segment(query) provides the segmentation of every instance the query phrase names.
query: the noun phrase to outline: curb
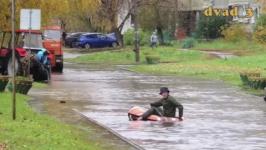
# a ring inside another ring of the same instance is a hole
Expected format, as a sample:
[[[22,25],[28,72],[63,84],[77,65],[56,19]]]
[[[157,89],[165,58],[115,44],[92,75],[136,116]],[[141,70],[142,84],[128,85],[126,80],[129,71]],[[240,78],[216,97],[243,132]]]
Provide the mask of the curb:
[[[123,141],[127,143],[132,146],[138,150],[145,150],[145,149],[134,142],[126,138],[117,132],[103,124],[93,119],[86,116],[76,109],[72,109],[74,112],[78,114],[82,117],[99,126],[105,129],[109,132],[121,139]]]

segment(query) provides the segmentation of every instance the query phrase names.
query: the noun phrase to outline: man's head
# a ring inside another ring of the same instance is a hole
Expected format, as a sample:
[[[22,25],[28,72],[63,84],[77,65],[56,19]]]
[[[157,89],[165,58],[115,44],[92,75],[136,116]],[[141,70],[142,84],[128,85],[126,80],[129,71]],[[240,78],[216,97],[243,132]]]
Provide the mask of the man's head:
[[[169,92],[170,92],[168,88],[166,87],[161,87],[160,89],[160,93],[159,93],[163,98],[167,98],[169,96]]]

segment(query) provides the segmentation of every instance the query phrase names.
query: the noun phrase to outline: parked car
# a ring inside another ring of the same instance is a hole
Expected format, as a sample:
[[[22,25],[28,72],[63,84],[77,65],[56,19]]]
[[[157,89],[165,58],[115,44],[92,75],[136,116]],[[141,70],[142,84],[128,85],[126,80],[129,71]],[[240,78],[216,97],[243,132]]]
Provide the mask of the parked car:
[[[69,33],[66,38],[65,41],[65,46],[72,48],[75,47],[75,43],[77,42],[79,37],[83,34],[85,33],[83,32],[76,32],[74,33]]]
[[[118,46],[118,42],[116,38],[112,36],[104,35],[106,34],[96,33],[85,33],[87,34],[82,34],[78,39],[77,44],[76,42],[75,46],[84,48],[88,49],[92,48],[109,47],[116,47]]]
[[[112,33],[106,34],[106,36],[111,37],[111,38],[116,39],[116,36],[114,32]]]

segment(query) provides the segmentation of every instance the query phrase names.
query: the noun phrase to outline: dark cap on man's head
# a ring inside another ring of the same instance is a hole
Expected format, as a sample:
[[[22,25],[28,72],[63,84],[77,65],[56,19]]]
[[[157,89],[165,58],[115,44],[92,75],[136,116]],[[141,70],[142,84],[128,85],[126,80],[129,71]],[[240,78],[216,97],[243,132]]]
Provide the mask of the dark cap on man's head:
[[[168,92],[169,93],[170,92],[168,88],[166,87],[161,87],[160,90],[160,94],[159,92],[160,96],[162,93]]]

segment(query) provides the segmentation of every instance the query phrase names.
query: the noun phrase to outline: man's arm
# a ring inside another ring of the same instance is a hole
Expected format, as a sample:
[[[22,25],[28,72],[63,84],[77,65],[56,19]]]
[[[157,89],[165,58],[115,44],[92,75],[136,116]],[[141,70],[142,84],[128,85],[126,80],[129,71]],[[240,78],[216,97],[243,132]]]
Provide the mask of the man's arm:
[[[162,104],[161,100],[154,102],[150,104],[152,108],[153,107],[158,107],[162,106]],[[150,111],[150,108],[149,110],[141,115],[137,120],[143,120],[143,118],[147,118],[148,116],[146,113],[150,114],[149,113],[148,111]]]
[[[179,118],[182,119],[183,115],[183,105],[178,102],[174,99],[172,99],[171,102],[178,108],[179,112]]]
[[[163,100],[159,100],[159,101],[154,102],[150,104],[152,108],[153,107],[158,107],[162,106],[162,102],[161,101]]]

